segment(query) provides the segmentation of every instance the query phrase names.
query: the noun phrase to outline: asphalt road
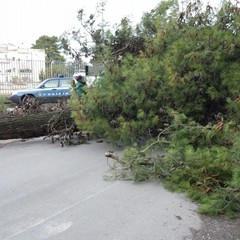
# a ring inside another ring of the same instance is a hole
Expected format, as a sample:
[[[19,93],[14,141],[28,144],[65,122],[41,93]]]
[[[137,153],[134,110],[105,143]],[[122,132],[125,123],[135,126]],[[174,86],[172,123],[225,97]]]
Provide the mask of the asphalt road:
[[[240,240],[240,221],[227,219],[223,217],[217,218],[203,217],[196,213],[197,205],[185,198],[183,194],[171,193],[163,188],[161,182],[147,182],[139,184],[123,181],[104,181],[104,175],[109,174],[109,170],[104,153],[109,150],[119,151],[104,143],[97,143],[93,141],[88,144],[61,148],[58,143],[53,144],[48,140],[38,138],[24,142],[16,141],[0,145],[0,240],[38,240],[42,239],[59,240],[191,240],[210,239],[223,240]]]

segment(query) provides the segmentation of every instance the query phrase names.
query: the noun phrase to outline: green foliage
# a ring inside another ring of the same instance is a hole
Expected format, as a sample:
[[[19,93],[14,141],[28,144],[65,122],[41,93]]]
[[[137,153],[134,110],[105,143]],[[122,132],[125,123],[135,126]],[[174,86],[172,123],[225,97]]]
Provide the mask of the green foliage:
[[[5,104],[7,100],[7,98],[5,97],[0,97],[0,113],[2,113],[6,112],[6,104]]]
[[[131,147],[125,149],[121,171],[124,172],[118,176],[128,175],[129,180],[140,181],[152,179],[163,179],[166,188],[176,191],[185,192],[191,199],[200,203],[199,208],[199,213],[212,214],[225,214],[231,217],[240,210],[240,154],[239,143],[240,139],[239,130],[239,126],[227,123],[222,128],[219,132],[216,128],[216,125],[203,127],[195,122],[189,121],[183,116],[175,114],[173,124],[168,127],[155,142],[147,143],[145,148]]]
[[[187,7],[185,11],[179,13],[177,1],[164,1],[153,11],[145,16],[142,22],[134,32],[127,22],[122,22],[119,30],[109,36],[99,58],[104,60],[105,67],[104,75],[94,88],[90,89],[86,95],[76,107],[74,118],[79,128],[94,132],[112,142],[120,141],[131,146],[125,150],[123,169],[123,174],[117,175],[140,181],[157,178],[162,178],[169,189],[187,192],[188,196],[201,204],[199,211],[203,213],[216,214],[226,213],[230,216],[240,208],[239,195],[240,136],[239,132],[240,124],[240,87],[239,83],[240,37],[240,11],[237,5],[225,2],[216,14],[209,5],[205,10],[201,2],[197,1]],[[140,39],[144,42],[135,49],[130,48],[133,39]],[[164,157],[157,154],[163,148]],[[117,43],[112,45],[108,43]]]
[[[167,109],[175,109],[203,125],[216,121],[217,114],[228,114],[228,99],[233,99],[239,91],[238,77],[239,73],[239,55],[234,52],[238,52],[240,37],[232,30],[237,27],[225,29],[221,26],[223,7],[215,19],[208,11],[204,12],[199,7],[197,12],[193,14],[192,21],[190,17],[184,17],[180,20],[177,16],[176,3],[165,2],[160,4],[158,9],[152,14],[151,26],[155,26],[155,35],[151,29],[151,34],[145,37],[145,46],[137,55],[124,53],[120,63],[116,63],[111,55],[117,51],[113,46],[117,46],[122,50],[128,41],[130,43],[134,33],[128,22],[123,20],[118,31],[113,35],[109,35],[109,41],[113,44],[109,51],[105,50],[106,56],[111,59],[105,63],[105,74],[99,83],[85,98],[82,111],[86,114],[87,122],[86,127],[101,134],[111,141],[119,140],[132,144],[143,139],[158,135],[158,131],[171,121]],[[140,35],[148,25],[143,25],[138,30]],[[207,19],[198,21],[199,17]],[[234,12],[235,16],[240,13]],[[151,18],[146,19],[150,22]]]
[[[212,192],[210,196],[203,198],[201,206],[199,208],[199,212],[202,213],[210,215],[225,214],[229,217],[232,218],[234,217],[235,213],[240,211],[240,206],[239,201],[240,197],[240,193],[236,190],[225,188],[217,188]]]
[[[167,121],[165,118],[164,101],[158,95],[158,99],[154,98],[158,93],[159,84],[158,79],[153,78],[151,71],[152,66],[147,64],[142,58],[136,61],[131,57],[124,60],[129,63],[135,61],[134,66],[139,66],[131,72],[126,68],[121,68],[114,66],[110,66],[112,72],[107,72],[97,85],[89,91],[83,101],[84,110],[83,111],[88,119],[86,123],[82,122],[81,125],[86,125],[85,127],[90,131],[95,131],[110,140],[120,140],[131,144],[139,140],[144,136],[151,136],[163,123]]]

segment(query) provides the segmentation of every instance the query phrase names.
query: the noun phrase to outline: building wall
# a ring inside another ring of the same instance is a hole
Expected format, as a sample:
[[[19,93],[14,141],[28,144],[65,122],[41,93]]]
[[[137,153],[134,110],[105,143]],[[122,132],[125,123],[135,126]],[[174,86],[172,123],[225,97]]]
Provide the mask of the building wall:
[[[45,71],[45,49],[35,49],[23,48],[15,46],[11,44],[0,44],[0,83],[25,83],[30,81],[33,82],[38,82],[40,73]]]

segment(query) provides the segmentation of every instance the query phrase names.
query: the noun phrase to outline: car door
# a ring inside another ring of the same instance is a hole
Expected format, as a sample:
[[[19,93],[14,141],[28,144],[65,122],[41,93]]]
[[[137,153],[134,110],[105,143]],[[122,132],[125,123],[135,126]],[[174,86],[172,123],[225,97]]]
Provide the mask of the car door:
[[[65,78],[63,79],[59,79],[59,90],[60,96],[62,100],[65,100],[69,98],[71,94],[70,90],[73,79],[71,78]]]
[[[42,85],[41,84],[41,89],[39,89],[38,96],[38,100],[41,102],[47,102],[51,103],[56,102],[58,101],[60,96],[59,89],[59,79],[50,79],[47,81]]]

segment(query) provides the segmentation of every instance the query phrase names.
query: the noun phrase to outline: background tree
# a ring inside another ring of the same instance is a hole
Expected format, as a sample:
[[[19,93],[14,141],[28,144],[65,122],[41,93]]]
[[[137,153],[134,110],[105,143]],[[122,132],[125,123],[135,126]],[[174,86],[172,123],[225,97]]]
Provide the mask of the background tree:
[[[65,59],[61,54],[61,48],[62,48],[60,40],[55,36],[50,37],[45,35],[40,37],[37,39],[35,44],[32,45],[32,48],[35,49],[45,49],[46,57],[46,62],[49,63],[53,61],[65,61]]]

